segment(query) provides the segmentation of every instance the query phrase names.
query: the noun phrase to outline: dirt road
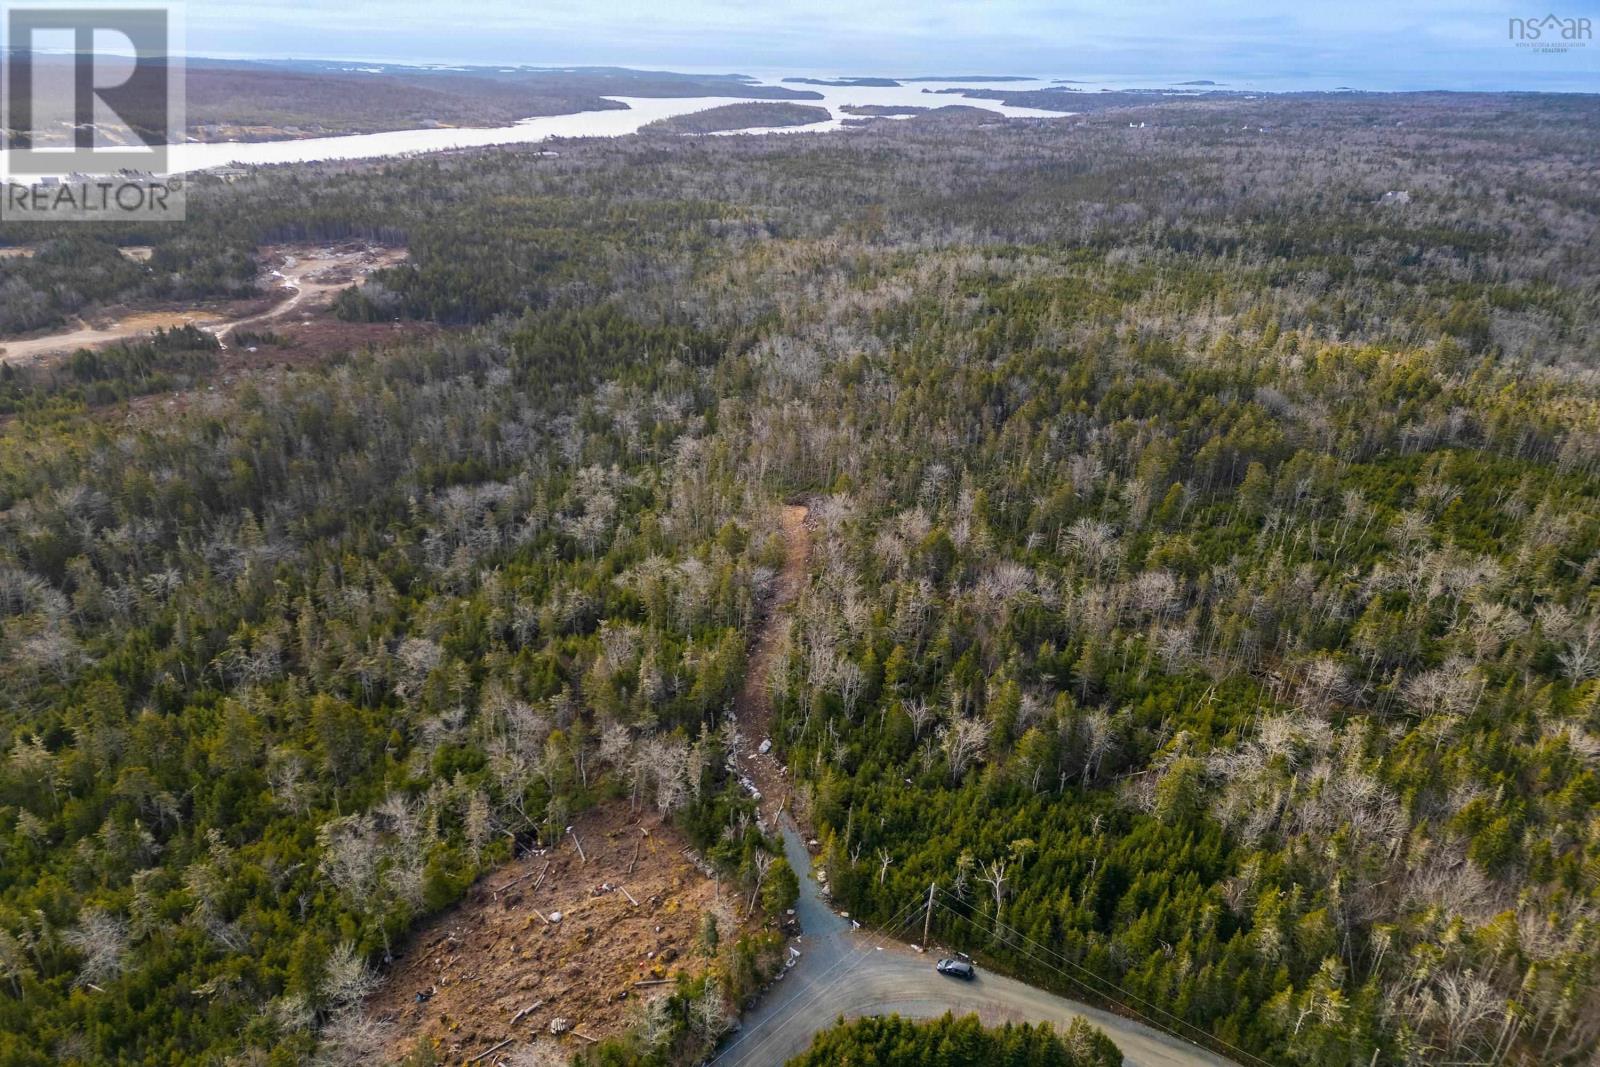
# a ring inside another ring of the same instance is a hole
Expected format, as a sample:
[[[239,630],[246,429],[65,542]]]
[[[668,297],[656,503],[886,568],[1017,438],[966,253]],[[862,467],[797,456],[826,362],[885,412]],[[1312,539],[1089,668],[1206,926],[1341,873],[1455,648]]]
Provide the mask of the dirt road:
[[[362,247],[342,250],[320,249],[313,251],[286,249],[280,251],[281,266],[270,271],[270,278],[277,288],[289,294],[287,298],[260,313],[210,328],[226,349],[226,337],[235,330],[282,321],[297,309],[308,315],[307,308],[320,307],[341,290],[362,280],[373,271],[398,265],[407,255],[403,249]]]
[[[213,312],[196,310],[167,312],[141,312],[129,315],[104,326],[94,326],[82,322],[75,328],[44,336],[0,342],[0,364],[23,364],[52,357],[68,355],[82,348],[98,348],[115,342],[150,333],[157,329],[191,325],[206,328],[219,320],[220,314]]]
[[[766,681],[789,621],[785,613],[804,584],[810,548],[805,507],[785,507],[783,525],[788,551],[768,617],[752,654],[747,678],[735,710],[748,751],[740,755],[739,766],[763,794],[762,814],[778,819],[788,860],[800,877],[801,890],[796,909],[804,934],[792,944],[802,953],[796,963],[727,1041],[712,1062],[720,1067],[775,1067],[807,1049],[814,1035],[840,1018],[896,1013],[909,1018],[935,1018],[950,1010],[958,1015],[977,1013],[986,1024],[1049,1021],[1061,1029],[1080,1016],[1102,1029],[1121,1048],[1129,1067],[1232,1067],[1231,1061],[1139,1023],[986,971],[969,983],[937,974],[932,956],[918,953],[902,942],[858,929],[828,906],[810,873],[812,858],[787,811],[778,810],[791,791],[787,772],[772,755],[760,756],[753,748],[770,735],[772,709]],[[900,929],[915,927],[920,910],[909,901]]]
[[[80,321],[77,327],[44,336],[0,342],[0,363],[21,364],[67,355],[81,348],[95,348],[146,334],[158,329],[192,324],[215,334],[226,350],[228,335],[236,329],[283,322],[292,312],[319,306],[339,290],[362,279],[372,271],[397,264],[406,257],[403,249],[358,246],[337,248],[284,248],[267,250],[268,262],[279,261],[280,267],[269,270],[263,279],[264,288],[284,292],[288,296],[261,312],[233,318],[224,310],[207,308],[169,311],[136,311],[99,326]]]
[[[810,549],[810,532],[806,525],[807,508],[800,505],[785,505],[780,517],[785,544],[785,556],[771,601],[766,606],[767,617],[750,655],[745,680],[735,703],[734,712],[742,742],[737,758],[739,768],[761,794],[760,810],[769,827],[791,795],[787,770],[772,753],[759,753],[761,743],[772,738],[772,707],[767,681],[790,622],[788,612],[806,581]]]

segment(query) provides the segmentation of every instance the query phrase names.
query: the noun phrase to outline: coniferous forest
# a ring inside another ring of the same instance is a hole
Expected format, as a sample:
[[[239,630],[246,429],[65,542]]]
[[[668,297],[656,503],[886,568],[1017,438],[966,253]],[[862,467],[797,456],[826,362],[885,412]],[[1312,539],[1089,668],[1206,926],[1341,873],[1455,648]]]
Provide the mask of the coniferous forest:
[[[1590,1064],[1600,1041],[1600,105],[1583,96],[1329,94],[1134,105],[1041,124],[933,114],[830,134],[764,138],[639,137],[379,162],[260,170],[234,183],[195,181],[184,225],[51,233],[0,228],[0,242],[39,244],[34,256],[0,259],[0,320],[10,332],[45,328],[96,304],[244,292],[268,243],[360,239],[409,249],[409,260],[339,295],[344,320],[400,324],[393,338],[323,360],[219,376],[209,335],[180,330],[48,367],[0,367],[0,1065],[371,1063],[362,1001],[405,936],[523,844],[557,837],[577,812],[618,798],[669,814],[729,883],[758,899],[778,845],[727,768],[728,717],[763,601],[784,558],[778,506],[805,503],[814,549],[773,673],[777,748],[792,771],[839,908],[881,924],[939,885],[935,933],[994,969],[1083,1000],[1138,1010],[1244,1064]],[[931,1062],[900,1051],[951,1043],[1041,1063],[1116,1063],[1093,1035],[885,1019],[835,1030],[804,1062]],[[722,1030],[701,1000],[740,1006],[759,984],[755,944],[729,940],[712,989],[682,990],[667,1024],[612,1057],[694,1063]],[[116,245],[151,245],[148,270],[119,256]]]
[[[844,1024],[820,1035],[806,1055],[790,1061],[789,1067],[918,1067],[930,1064],[986,1064],[1025,1067],[1121,1067],[1122,1058],[1113,1043],[1081,1020],[1060,1037],[1046,1024],[1036,1028],[1026,1023],[986,1031],[972,1015],[958,1020],[948,1015],[931,1023],[913,1023],[897,1016],[871,1017]]]

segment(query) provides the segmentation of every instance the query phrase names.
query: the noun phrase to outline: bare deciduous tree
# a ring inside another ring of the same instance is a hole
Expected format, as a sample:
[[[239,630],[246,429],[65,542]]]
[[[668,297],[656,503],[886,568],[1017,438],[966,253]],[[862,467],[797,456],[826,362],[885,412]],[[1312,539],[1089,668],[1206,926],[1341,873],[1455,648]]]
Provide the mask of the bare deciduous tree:
[[[973,763],[981,761],[985,757],[990,731],[990,724],[984,720],[973,718],[958,718],[940,732],[949,764],[952,778],[959,781]]]
[[[68,945],[84,957],[74,982],[76,986],[96,985],[109,980],[121,973],[127,946],[127,927],[124,920],[100,908],[90,907],[81,912],[77,925],[64,933],[63,938]]]
[[[994,918],[996,936],[1000,934],[1002,927],[1002,914],[1005,897],[1008,886],[1007,877],[1008,860],[1001,858],[983,865],[980,870],[979,880],[990,886],[995,909]]]

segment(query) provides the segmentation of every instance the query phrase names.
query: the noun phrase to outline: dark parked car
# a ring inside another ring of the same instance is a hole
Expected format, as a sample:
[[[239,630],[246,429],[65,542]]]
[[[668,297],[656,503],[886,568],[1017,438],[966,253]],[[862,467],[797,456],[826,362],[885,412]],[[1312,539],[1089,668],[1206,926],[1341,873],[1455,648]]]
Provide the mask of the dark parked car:
[[[971,963],[957,959],[946,958],[938,960],[936,967],[939,973],[969,980],[975,978],[976,974],[975,968]]]

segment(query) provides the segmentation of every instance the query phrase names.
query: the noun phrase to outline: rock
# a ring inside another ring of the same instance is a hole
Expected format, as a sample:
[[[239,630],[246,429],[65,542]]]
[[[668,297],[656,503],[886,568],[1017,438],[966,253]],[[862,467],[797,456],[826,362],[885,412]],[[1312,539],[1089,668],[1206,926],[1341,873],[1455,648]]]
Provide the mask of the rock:
[[[769,739],[764,739],[758,747],[758,752],[763,755],[767,754],[772,749],[772,741]]]
[[[551,923],[558,923],[562,921],[563,915],[561,911],[552,911],[549,915],[549,919]]]

